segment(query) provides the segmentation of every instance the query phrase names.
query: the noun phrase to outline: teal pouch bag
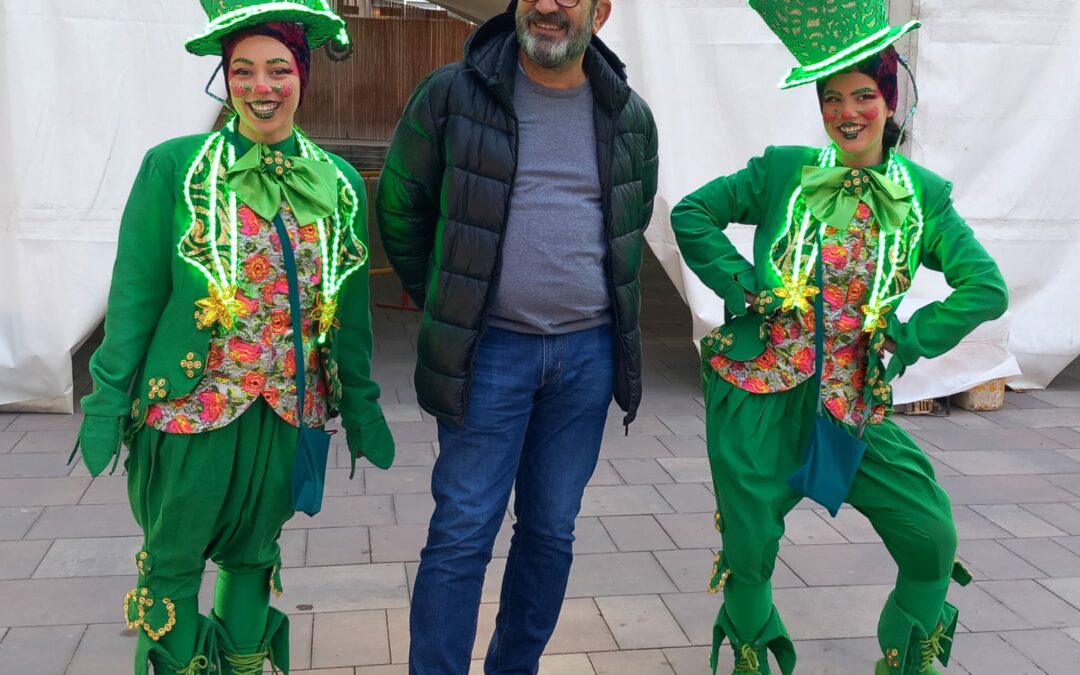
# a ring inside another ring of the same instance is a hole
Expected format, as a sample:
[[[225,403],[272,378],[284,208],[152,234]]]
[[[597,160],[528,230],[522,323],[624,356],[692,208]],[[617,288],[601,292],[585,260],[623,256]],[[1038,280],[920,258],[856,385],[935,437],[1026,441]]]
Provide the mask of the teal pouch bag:
[[[847,497],[866,449],[866,444],[861,438],[864,426],[860,426],[858,437],[854,436],[835,422],[824,409],[821,397],[821,380],[823,372],[824,350],[824,313],[822,293],[818,293],[815,299],[815,336],[816,368],[815,377],[817,393],[816,413],[805,450],[802,465],[786,482],[792,490],[807,497],[825,507],[834,518]],[[823,288],[823,276],[822,263],[819,256],[816,271],[817,288]],[[863,423],[870,417],[866,413]]]
[[[305,363],[302,334],[301,309],[297,272],[290,237],[279,213],[273,220],[281,243],[289,288],[290,311],[293,329],[297,399],[298,436],[292,482],[292,497],[294,510],[303,512],[313,517],[321,510],[330,442],[330,434],[320,429],[308,427],[304,420],[305,382]]]

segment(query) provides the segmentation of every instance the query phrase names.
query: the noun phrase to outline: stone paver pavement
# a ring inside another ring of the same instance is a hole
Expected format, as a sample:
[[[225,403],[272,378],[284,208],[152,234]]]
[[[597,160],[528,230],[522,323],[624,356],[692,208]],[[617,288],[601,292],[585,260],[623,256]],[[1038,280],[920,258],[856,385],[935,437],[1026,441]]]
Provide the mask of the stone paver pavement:
[[[711,625],[720,600],[704,590],[719,537],[712,528],[713,500],[704,441],[704,418],[685,308],[652,259],[644,271],[645,399],[638,419],[626,437],[615,413],[610,419],[599,465],[585,496],[575,544],[578,555],[558,629],[540,666],[547,675],[705,675]],[[1075,364],[1045,392],[1010,393],[1004,410],[983,414],[954,410],[951,416],[899,418],[923,444],[952,496],[961,540],[959,551],[977,580],[950,595],[962,614],[949,675],[1080,674],[1080,364]],[[374,371],[399,448],[397,466],[384,473],[365,464],[350,483],[347,453],[338,445],[331,459],[324,510],[317,518],[296,517],[283,535],[285,595],[277,604],[292,616],[292,652],[297,675],[405,675],[408,650],[408,605],[418,557],[433,504],[429,491],[430,472],[438,452],[434,421],[417,407],[411,377],[417,314],[377,309]],[[90,478],[81,466],[64,464],[81,417],[0,413],[0,674],[18,675],[121,675],[129,671],[134,635],[120,622],[121,598],[134,579],[131,555],[138,548],[138,532],[127,508],[123,476]],[[896,570],[866,519],[847,508],[836,519],[804,502],[790,517],[775,576],[776,600],[799,647],[799,674],[866,675],[878,655],[873,629]],[[508,514],[485,585],[474,657],[480,657],[491,635],[512,515]],[[390,277],[375,277],[376,298],[395,301],[398,291]],[[86,373],[79,373],[77,391],[87,389]],[[721,666],[731,668],[728,651]]]

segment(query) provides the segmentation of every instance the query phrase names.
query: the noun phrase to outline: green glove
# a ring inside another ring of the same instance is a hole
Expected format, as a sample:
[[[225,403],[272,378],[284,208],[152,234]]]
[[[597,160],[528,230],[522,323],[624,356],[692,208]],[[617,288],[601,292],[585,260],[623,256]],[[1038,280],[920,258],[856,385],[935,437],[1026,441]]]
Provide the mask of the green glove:
[[[394,440],[385,418],[381,415],[378,419],[360,426],[346,430],[347,442],[352,461],[351,479],[355,473],[356,461],[359,456],[365,456],[372,464],[381,469],[389,469],[393,462],[395,453]]]
[[[69,465],[77,452],[81,447],[83,460],[91,476],[97,477],[113,460],[113,471],[118,461],[127,421],[125,417],[86,415],[81,425],[76,443],[68,460]]]

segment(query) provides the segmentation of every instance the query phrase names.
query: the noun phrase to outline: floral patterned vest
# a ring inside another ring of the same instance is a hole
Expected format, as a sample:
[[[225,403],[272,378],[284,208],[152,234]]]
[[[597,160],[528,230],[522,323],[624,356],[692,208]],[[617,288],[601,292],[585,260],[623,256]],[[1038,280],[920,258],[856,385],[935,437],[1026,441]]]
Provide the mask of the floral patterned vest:
[[[860,202],[852,223],[844,232],[826,226],[822,243],[824,283],[825,354],[821,396],[825,407],[835,419],[856,426],[862,421],[865,411],[862,393],[865,382],[870,334],[862,330],[864,317],[861,309],[869,298],[869,285],[873,279],[879,232],[869,207]],[[722,355],[712,356],[709,364],[727,382],[752,393],[774,393],[791,389],[812,377],[815,369],[815,318],[813,312],[786,311],[775,314],[766,323],[768,341],[764,353],[750,361],[734,361]],[[885,405],[876,405],[867,424],[880,423],[884,417]]]
[[[260,396],[289,424],[297,426],[296,371],[288,285],[279,237],[273,224],[259,217],[246,206],[240,206],[237,213],[240,224],[238,238],[240,268],[236,298],[242,302],[247,311],[236,316],[231,329],[218,328],[211,342],[203,378],[187,397],[151,404],[145,422],[159,431],[188,434],[201,433],[224,427],[234,421]],[[310,313],[323,274],[316,225],[299,226],[287,204],[283,201],[281,214],[293,246],[300,285],[300,300],[305,316],[302,323],[306,368],[305,423],[316,428],[327,420],[327,385],[321,371],[318,351],[314,343]]]

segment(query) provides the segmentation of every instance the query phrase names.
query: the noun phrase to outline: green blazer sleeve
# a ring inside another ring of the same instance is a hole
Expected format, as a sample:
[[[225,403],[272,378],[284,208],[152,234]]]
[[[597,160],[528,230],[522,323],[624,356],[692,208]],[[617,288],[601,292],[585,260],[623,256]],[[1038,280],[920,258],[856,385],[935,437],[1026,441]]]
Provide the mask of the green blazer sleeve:
[[[927,214],[921,253],[921,264],[931,269],[942,272],[953,291],[944,301],[934,302],[917,310],[907,323],[902,323],[893,315],[885,332],[896,344],[897,350],[887,369],[886,379],[890,380],[921,358],[934,358],[950,350],[982,323],[998,318],[1006,311],[1008,304],[1007,286],[996,263],[977,240],[972,231],[953,207],[950,183],[945,182],[937,197],[931,201]]]
[[[389,468],[393,461],[395,452],[394,442],[379,403],[380,387],[371,377],[373,342],[369,275],[366,267],[349,276],[340,292],[338,316],[340,324],[336,337],[336,348],[339,376],[342,386],[340,410],[355,473],[355,460],[363,454],[378,468]],[[367,209],[366,190],[361,177],[352,166],[335,158],[336,162],[354,189],[360,201],[360,209],[353,225],[356,236],[368,247]]]
[[[162,160],[155,149],[146,155],[135,181],[122,217],[106,313],[104,341],[90,359],[89,369],[93,382],[93,392],[82,399],[81,404],[85,417],[80,430],[77,448],[81,447],[84,460],[91,475],[98,475],[113,457],[118,456],[126,423],[130,416],[132,382],[146,355],[149,344],[171,292],[172,231],[177,186],[173,185],[174,171],[160,166]]]
[[[766,210],[765,195],[769,165],[773,148],[769,147],[763,156],[752,159],[745,168],[733,174],[718,178],[686,197],[672,210],[671,222],[680,251],[687,264],[704,283],[724,300],[726,310],[735,316],[747,313],[744,292],[754,292],[753,264],[741,255],[724,232],[729,224],[735,222],[757,226],[761,225]]]

